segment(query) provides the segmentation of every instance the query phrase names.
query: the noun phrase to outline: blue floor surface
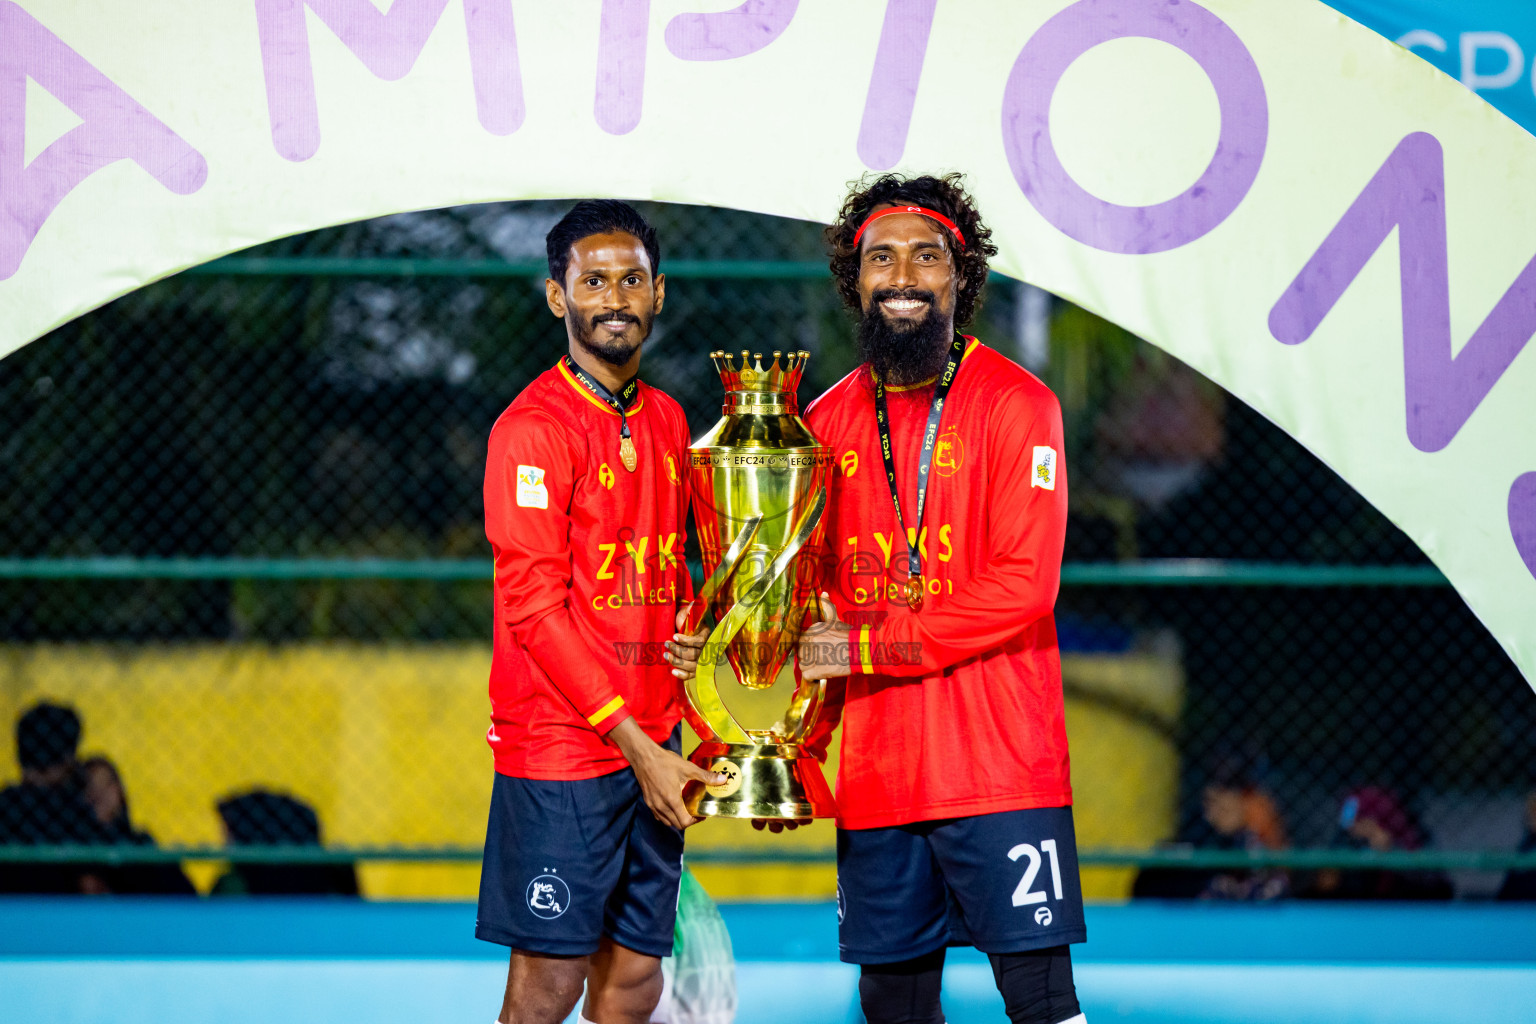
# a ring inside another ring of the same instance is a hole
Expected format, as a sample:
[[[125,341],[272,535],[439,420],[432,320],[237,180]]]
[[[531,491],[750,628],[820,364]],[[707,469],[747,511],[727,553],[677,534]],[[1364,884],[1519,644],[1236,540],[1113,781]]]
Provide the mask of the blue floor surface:
[[[499,1003],[506,951],[472,939],[473,907],[459,904],[389,904],[289,900],[175,901],[119,900],[0,900],[0,1020],[44,1024],[316,1024],[367,1020],[370,1024],[489,1023]],[[1089,908],[1089,943],[1074,948],[1079,993],[1090,1021],[1216,1024],[1536,1021],[1536,908],[1480,905],[1415,906],[1141,904]],[[849,1024],[856,1021],[856,969],[837,963],[835,916],[829,904],[723,906],[737,951],[740,1024]],[[945,1004],[950,1024],[1005,1021],[985,960],[972,950],[955,950],[946,969]]]

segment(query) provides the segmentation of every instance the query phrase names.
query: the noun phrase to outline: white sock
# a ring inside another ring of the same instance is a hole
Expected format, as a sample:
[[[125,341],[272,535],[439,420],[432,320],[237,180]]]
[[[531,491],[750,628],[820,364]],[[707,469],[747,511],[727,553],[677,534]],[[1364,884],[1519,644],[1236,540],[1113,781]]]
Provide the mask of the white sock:
[[[663,989],[657,1004],[650,1017],[650,1024],[671,1024],[672,1020],[672,986],[673,980],[670,971],[663,970]]]
[[[578,1014],[578,1024],[594,1024],[594,1022],[590,1021],[582,1015]]]
[[[1080,1013],[1073,1017],[1058,1023],[1061,1024],[1087,1024],[1087,1019],[1085,1013]]]

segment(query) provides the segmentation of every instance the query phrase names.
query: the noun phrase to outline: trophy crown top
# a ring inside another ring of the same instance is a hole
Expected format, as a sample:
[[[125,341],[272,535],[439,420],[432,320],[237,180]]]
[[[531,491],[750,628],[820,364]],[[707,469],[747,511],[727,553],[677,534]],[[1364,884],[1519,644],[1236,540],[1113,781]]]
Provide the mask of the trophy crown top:
[[[741,367],[737,369],[734,355],[718,349],[710,354],[727,392],[740,391],[795,394],[810,352],[803,350],[791,352],[787,355],[774,350],[770,364],[765,368],[762,354],[741,350]]]

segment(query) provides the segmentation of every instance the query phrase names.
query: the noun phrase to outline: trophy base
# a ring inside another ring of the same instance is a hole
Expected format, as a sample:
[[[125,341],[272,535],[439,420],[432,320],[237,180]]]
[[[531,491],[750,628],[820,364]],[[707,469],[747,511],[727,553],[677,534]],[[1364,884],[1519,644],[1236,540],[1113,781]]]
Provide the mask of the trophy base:
[[[690,781],[683,790],[684,806],[695,816],[788,820],[834,817],[837,808],[818,761],[799,744],[764,742],[732,745],[717,741],[704,741],[688,756],[691,762],[707,770],[723,772],[729,776],[728,782],[713,787]]]

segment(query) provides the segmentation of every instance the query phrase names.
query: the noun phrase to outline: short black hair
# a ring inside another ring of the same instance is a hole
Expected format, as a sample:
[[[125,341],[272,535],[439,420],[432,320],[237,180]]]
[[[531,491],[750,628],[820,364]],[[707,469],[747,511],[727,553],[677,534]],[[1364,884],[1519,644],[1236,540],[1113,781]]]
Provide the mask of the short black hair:
[[[217,803],[216,808],[227,829],[232,843],[242,845],[283,844],[318,845],[320,841],[320,827],[317,813],[308,803],[289,795],[259,788],[226,798]]]
[[[660,250],[655,230],[633,206],[620,200],[601,199],[580,201],[552,227],[546,236],[546,250],[549,274],[563,288],[572,246],[581,240],[592,235],[619,232],[628,233],[640,241],[648,257],[652,276],[659,274]]]
[[[72,707],[42,701],[21,716],[16,726],[17,759],[23,769],[45,769],[75,761],[82,729],[80,717]]]
[[[889,172],[870,181],[862,179],[850,184],[850,192],[833,224],[824,232],[830,247],[830,269],[845,305],[856,314],[861,312],[858,285],[860,259],[854,236],[873,210],[886,205],[925,207],[943,214],[956,223],[966,241],[961,249],[947,231],[957,271],[964,280],[957,293],[954,320],[957,329],[970,325],[980,304],[982,291],[987,279],[989,258],[998,252],[960,173],[907,177]],[[943,226],[930,219],[936,228]]]

